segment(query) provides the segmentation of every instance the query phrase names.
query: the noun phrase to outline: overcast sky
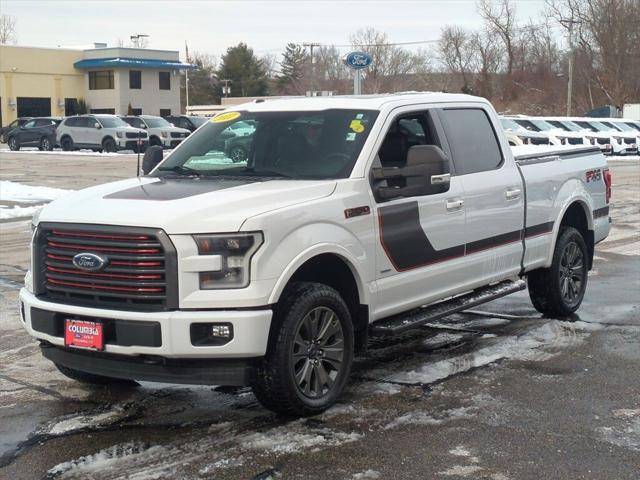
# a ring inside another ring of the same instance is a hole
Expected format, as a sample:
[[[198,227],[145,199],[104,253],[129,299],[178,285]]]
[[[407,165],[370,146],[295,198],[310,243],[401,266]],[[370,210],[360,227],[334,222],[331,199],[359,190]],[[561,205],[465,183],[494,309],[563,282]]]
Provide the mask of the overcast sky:
[[[280,53],[287,42],[317,42],[325,44],[347,44],[351,33],[360,28],[370,26],[387,33],[393,42],[408,42],[438,39],[442,26],[453,24],[470,29],[480,29],[481,20],[475,9],[475,0],[369,1],[322,1],[300,0],[283,1],[141,0],[102,1],[96,0],[0,0],[1,12],[15,17],[19,44],[45,47],[88,45],[94,42],[106,42],[110,46],[117,46],[119,38],[127,42],[131,34],[148,34],[151,48],[180,50],[184,56],[184,45],[187,40],[191,52],[205,52],[219,56],[230,46],[244,41],[260,55],[268,53]],[[531,18],[537,23],[543,22],[541,15],[545,7],[545,0],[515,0],[519,23],[525,23]]]

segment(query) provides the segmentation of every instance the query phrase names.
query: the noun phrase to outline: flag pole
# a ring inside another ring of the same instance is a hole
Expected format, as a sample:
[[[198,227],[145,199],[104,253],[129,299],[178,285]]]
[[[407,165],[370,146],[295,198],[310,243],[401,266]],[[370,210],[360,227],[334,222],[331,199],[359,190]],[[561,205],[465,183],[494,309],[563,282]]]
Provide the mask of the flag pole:
[[[189,110],[188,112],[189,102],[189,78],[188,76],[189,68],[185,68],[185,88],[186,92],[185,96],[186,100],[186,108],[185,112],[188,116]],[[186,59],[187,63],[190,63],[188,50],[188,46],[186,40],[185,41],[185,47]]]

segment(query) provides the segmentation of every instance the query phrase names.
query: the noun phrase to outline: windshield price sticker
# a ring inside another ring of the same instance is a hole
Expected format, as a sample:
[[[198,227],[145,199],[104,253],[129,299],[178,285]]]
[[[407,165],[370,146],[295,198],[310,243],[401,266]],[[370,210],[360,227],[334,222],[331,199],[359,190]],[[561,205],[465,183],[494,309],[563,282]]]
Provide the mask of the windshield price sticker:
[[[213,123],[223,123],[232,121],[240,117],[242,113],[238,112],[227,112],[221,114],[214,117],[210,120]]]

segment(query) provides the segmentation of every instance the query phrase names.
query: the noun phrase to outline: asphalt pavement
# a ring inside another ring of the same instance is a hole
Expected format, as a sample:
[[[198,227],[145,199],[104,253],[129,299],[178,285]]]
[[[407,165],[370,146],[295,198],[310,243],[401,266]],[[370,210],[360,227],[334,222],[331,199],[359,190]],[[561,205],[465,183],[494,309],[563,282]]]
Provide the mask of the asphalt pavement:
[[[598,245],[585,300],[576,317],[566,320],[545,319],[533,309],[524,291],[393,339],[371,338],[368,353],[357,359],[347,392],[337,405],[319,416],[297,420],[283,419],[260,407],[249,389],[228,389],[144,383],[136,388],[92,388],[72,382],[41,357],[38,345],[23,331],[17,309],[17,293],[28,265],[29,219],[18,218],[0,222],[0,479],[68,478],[73,479],[448,479],[530,480],[550,479],[637,480],[640,476],[640,159],[611,162],[614,185],[612,211],[614,229],[608,240]],[[0,152],[0,180],[72,190],[129,176],[135,171],[135,156],[74,155]]]

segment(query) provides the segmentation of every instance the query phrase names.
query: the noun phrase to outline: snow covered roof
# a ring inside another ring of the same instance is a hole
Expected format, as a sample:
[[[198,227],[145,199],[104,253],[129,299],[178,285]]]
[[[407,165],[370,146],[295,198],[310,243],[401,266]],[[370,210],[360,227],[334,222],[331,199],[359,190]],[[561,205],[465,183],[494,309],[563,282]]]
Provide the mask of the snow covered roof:
[[[165,69],[194,69],[198,67],[193,64],[184,63],[179,61],[152,59],[121,57],[115,57],[111,58],[99,58],[85,59],[74,63],[74,67],[78,69],[103,68],[127,68],[131,67],[140,68]]]

